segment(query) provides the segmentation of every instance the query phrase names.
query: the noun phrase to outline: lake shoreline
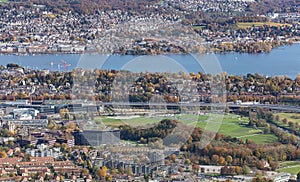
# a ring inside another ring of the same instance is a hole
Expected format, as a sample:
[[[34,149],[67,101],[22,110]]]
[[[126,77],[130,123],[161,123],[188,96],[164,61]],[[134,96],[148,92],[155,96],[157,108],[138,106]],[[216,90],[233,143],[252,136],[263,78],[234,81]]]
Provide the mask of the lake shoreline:
[[[0,52],[0,56],[4,55],[15,56],[30,56],[49,55],[65,55],[63,54],[70,55],[106,55],[116,56],[114,55],[124,56],[128,55],[133,56],[155,55],[170,55],[168,54],[177,55],[175,54],[181,55],[188,54],[192,54],[194,53],[176,52],[162,52],[155,54],[131,54],[111,53],[103,53],[95,51],[90,51],[70,52],[51,52],[47,51],[45,52],[41,52],[31,53],[27,52],[23,53],[13,52]],[[203,54],[230,54],[234,53],[239,54],[254,54],[252,55],[261,54],[268,54],[272,52],[273,50],[284,47],[288,46],[292,46],[294,44],[299,44],[300,42],[300,41],[294,41],[291,45],[289,44],[284,44],[277,47],[272,47],[271,51],[269,52],[265,52],[263,51],[254,53],[250,52],[245,52],[233,51],[227,50],[229,51],[214,51],[210,50],[205,52],[200,53]]]
[[[285,46],[274,49],[269,53],[252,54],[231,52],[226,54],[203,54],[200,63],[202,63],[207,57],[213,59],[216,63],[220,65],[223,71],[231,75],[245,75],[249,73],[257,73],[269,76],[283,75],[287,75],[291,78],[295,78],[299,72],[300,62],[299,63],[300,55],[300,42],[289,46]],[[27,68],[43,70],[43,69],[57,71],[71,70],[77,67],[90,68],[98,68],[110,70],[119,70],[128,63],[133,61],[138,57],[144,60],[143,56],[147,57],[148,55],[139,56],[137,55],[112,55],[90,54],[49,54],[27,55],[12,55],[2,54],[0,57],[0,64],[5,66],[9,63],[15,63]],[[205,71],[203,69],[199,70],[199,64],[192,55],[169,54],[165,56],[170,59],[175,63],[182,66],[189,72]],[[155,55],[154,58],[160,59],[160,55]],[[166,70],[167,72],[170,65],[165,65]],[[62,60],[66,61],[65,66],[69,67],[64,67]],[[141,67],[146,65],[140,64]]]

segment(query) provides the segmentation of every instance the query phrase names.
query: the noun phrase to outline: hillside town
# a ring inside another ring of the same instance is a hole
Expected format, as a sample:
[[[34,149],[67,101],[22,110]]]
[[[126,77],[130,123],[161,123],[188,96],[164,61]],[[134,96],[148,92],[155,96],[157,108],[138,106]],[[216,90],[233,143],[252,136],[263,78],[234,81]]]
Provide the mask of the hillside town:
[[[178,1],[173,1],[162,4],[151,5],[152,10],[148,12],[146,17],[135,12],[130,12],[120,9],[99,11],[95,14],[80,14],[71,11],[58,14],[45,5],[34,4],[31,6],[19,6],[11,8],[5,8],[1,11],[0,26],[1,24],[0,37],[0,53],[11,54],[41,54],[64,53],[96,53],[143,54],[184,53],[191,50],[183,46],[186,40],[177,36],[178,42],[172,42],[176,36],[170,37],[161,31],[167,30],[169,26],[176,27],[184,24],[183,31],[187,28],[194,29],[195,35],[187,41],[192,41],[195,37],[202,40],[202,45],[205,44],[205,48],[200,52],[227,52],[231,51],[255,53],[264,52],[269,52],[272,48],[287,44],[291,44],[299,39],[299,27],[297,23],[300,16],[298,13],[286,13],[266,14],[258,15],[265,26],[256,26],[254,23],[245,28],[239,26],[239,20],[229,19],[229,22],[187,22],[183,15],[184,11],[192,11],[233,12],[232,10],[244,13],[247,3],[253,3],[250,1],[229,1],[224,4],[212,3],[207,3],[203,2],[202,6],[197,7],[192,5],[196,2],[182,4]],[[161,39],[154,40],[153,44],[157,44],[161,40],[169,42],[158,50],[151,47],[136,48],[135,42],[144,38],[151,38],[152,31],[157,31],[156,35]],[[173,50],[168,44],[175,44],[175,46],[181,46],[184,51]],[[283,21],[289,22],[286,24],[275,24]],[[252,22],[258,17],[249,18]],[[164,51],[166,46],[170,51]],[[132,49],[138,49],[138,51],[132,51]],[[221,9],[227,7],[231,9]],[[160,10],[164,8],[166,12]],[[269,23],[274,20],[274,24]],[[140,26],[140,30],[135,28]],[[136,37],[137,33],[140,37]],[[122,50],[127,47],[125,51]]]

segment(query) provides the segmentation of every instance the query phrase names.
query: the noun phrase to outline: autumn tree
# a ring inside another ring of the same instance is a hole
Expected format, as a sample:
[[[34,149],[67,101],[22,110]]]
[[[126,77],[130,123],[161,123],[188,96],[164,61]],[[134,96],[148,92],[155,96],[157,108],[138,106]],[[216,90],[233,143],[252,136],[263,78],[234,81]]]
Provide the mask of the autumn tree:
[[[226,162],[230,165],[231,164],[233,159],[232,158],[229,154],[226,158]]]
[[[98,174],[100,178],[105,178],[107,175],[107,167],[106,166],[102,166],[98,171]]]
[[[198,164],[193,164],[192,167],[193,171],[197,173],[198,173],[200,168]]]
[[[1,151],[0,154],[0,158],[7,158],[7,155],[5,151]]]
[[[130,176],[133,174],[132,169],[132,167],[131,166],[127,166],[125,170],[127,175]]]
[[[170,157],[171,160],[174,164],[175,162],[177,158],[178,157],[174,154],[173,153]]]

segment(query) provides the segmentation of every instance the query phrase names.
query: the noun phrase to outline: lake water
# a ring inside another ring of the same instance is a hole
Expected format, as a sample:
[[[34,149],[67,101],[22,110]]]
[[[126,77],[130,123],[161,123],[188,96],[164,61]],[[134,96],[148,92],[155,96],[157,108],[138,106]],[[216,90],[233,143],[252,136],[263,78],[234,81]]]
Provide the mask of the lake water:
[[[192,72],[203,71],[208,73],[213,72],[225,71],[231,75],[245,75],[248,73],[258,73],[270,76],[281,75],[287,75],[292,78],[295,78],[300,71],[300,43],[296,43],[291,46],[280,47],[273,50],[267,54],[256,54],[236,53],[218,54],[214,55],[210,54],[201,55],[196,58],[190,55],[175,55],[153,56],[137,56],[127,55],[123,56],[119,55],[115,55],[111,56],[107,55],[81,55],[77,54],[25,55],[0,55],[0,64],[5,65],[9,63],[16,63],[25,67],[37,69],[50,69],[52,62],[52,70],[58,70],[65,71],[66,69],[70,70],[76,67],[89,68],[118,69],[116,70],[123,69],[134,71],[171,71],[169,72],[181,70]],[[64,67],[62,60],[65,60],[69,66]]]

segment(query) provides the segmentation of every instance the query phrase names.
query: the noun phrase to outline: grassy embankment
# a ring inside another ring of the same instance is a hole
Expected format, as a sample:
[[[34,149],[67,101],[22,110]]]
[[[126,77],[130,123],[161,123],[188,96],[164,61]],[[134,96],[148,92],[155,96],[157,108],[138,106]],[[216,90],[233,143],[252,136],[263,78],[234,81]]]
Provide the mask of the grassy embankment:
[[[280,165],[280,169],[277,170],[277,172],[286,172],[290,173],[294,175],[297,175],[298,172],[300,172],[300,161],[285,161],[287,162],[282,162]]]

